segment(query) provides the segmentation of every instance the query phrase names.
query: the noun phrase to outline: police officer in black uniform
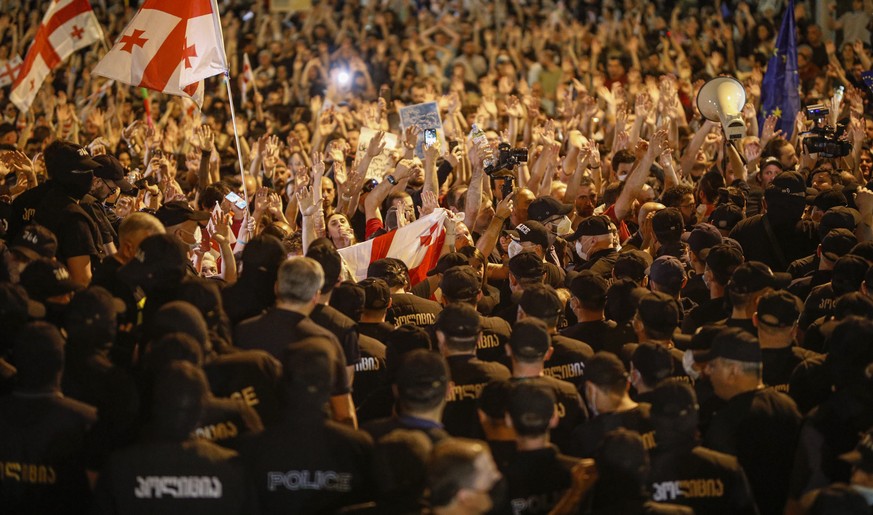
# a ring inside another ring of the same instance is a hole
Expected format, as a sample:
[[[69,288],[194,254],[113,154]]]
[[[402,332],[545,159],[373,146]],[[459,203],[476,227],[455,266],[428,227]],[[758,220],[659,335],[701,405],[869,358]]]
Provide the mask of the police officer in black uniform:
[[[282,394],[283,398],[282,421],[274,427],[267,428],[265,432],[242,443],[240,451],[250,480],[257,490],[260,514],[335,512],[340,507],[370,499],[372,486],[369,475],[372,459],[373,441],[367,434],[329,420],[325,413],[325,407],[332,394],[335,370],[334,359],[317,340],[322,338],[307,338],[302,341],[288,345],[283,352]]]
[[[480,315],[472,305],[460,303],[448,306],[438,315],[435,330],[436,340],[440,353],[446,358],[453,384],[449,393],[443,419],[446,429],[452,436],[471,437],[480,437],[481,433],[476,414],[476,401],[485,385],[494,380],[508,380],[511,374],[506,367],[498,363],[481,361],[476,356],[478,342],[481,337]]]
[[[668,379],[657,386],[650,397],[651,403],[651,419],[654,426],[656,447],[650,451],[651,468],[648,480],[649,488],[654,501],[680,504],[694,509],[695,513],[718,514],[758,514],[757,508],[744,472],[735,457],[700,446],[698,439],[698,410],[697,399],[692,388],[686,383],[673,379]]]
[[[389,334],[394,330],[394,326],[385,321],[387,312],[391,305],[391,291],[384,279],[374,278],[366,278],[358,284],[363,288],[365,296],[364,308],[358,326],[359,332],[382,342],[386,341]]]
[[[612,235],[611,220],[606,215],[596,215],[585,219],[578,225],[576,231],[566,240],[576,242],[576,253],[583,252],[582,259],[586,260],[577,270],[591,270],[607,279],[612,278],[612,270],[619,255],[615,248]]]
[[[411,324],[423,328],[429,328],[436,321],[436,316],[441,310],[441,306],[436,302],[408,293],[409,284],[408,267],[400,260],[393,258],[383,258],[370,263],[367,273],[367,277],[384,279],[391,290],[391,304],[385,320],[396,327],[406,324]]]
[[[619,355],[623,345],[635,340],[636,336],[629,330],[620,329],[614,320],[606,320],[604,311],[607,299],[608,283],[602,276],[590,270],[584,270],[575,275],[569,286],[571,297],[568,305],[575,315],[577,323],[561,331],[562,335],[588,344],[596,351],[607,351]]]
[[[514,327],[508,350],[512,365],[512,383],[530,382],[549,386],[555,393],[560,423],[551,432],[552,441],[560,448],[569,448],[572,430],[579,424],[587,420],[588,414],[581,397],[573,383],[554,378],[544,373],[545,363],[552,353],[551,340],[548,329],[544,323],[537,319],[528,318],[517,322]]]

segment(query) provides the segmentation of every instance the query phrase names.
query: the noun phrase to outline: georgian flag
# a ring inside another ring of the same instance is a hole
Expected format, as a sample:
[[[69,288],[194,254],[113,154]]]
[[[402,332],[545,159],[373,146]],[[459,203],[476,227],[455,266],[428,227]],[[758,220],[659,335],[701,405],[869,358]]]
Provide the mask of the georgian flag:
[[[103,32],[88,0],[53,0],[44,16],[22,65],[14,79],[10,99],[23,113],[28,111],[44,81],[51,71],[74,52],[103,39]]]
[[[367,270],[370,263],[381,258],[390,257],[399,259],[408,265],[411,286],[426,278],[427,272],[436,266],[445,239],[444,228],[447,213],[445,209],[439,208],[432,213],[410,224],[367,241],[338,250],[357,282],[367,277]]]
[[[198,91],[202,93],[202,79],[227,72],[227,63],[217,5],[215,0],[146,0],[111,49],[97,65],[93,73],[127,84],[194,99],[199,104]]]
[[[242,102],[244,105],[247,101],[248,90],[253,87],[257,94],[257,87],[255,83],[255,79],[253,73],[253,69],[248,54],[244,52],[243,57],[243,66],[242,73],[240,78],[241,82],[241,88]]]

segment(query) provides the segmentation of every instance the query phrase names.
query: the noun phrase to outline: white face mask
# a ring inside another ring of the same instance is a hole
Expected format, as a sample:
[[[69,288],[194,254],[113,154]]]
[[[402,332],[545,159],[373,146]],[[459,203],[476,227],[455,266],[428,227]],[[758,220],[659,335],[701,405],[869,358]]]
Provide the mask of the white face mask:
[[[580,237],[575,243],[575,248],[577,255],[584,260],[588,260],[588,255],[585,251],[584,246],[582,243],[582,239]]]
[[[572,223],[570,219],[565,215],[557,224],[555,229],[556,235],[561,236],[566,235],[572,232]]]
[[[518,242],[514,240],[509,243],[507,250],[510,259],[514,257],[523,251],[522,245]]]
[[[863,496],[866,500],[868,505],[873,505],[873,488],[859,485],[851,485],[852,490],[853,489]]]
[[[694,367],[695,363],[692,350],[686,350],[683,355],[682,364],[683,362],[683,368],[685,372],[691,379],[696,381],[700,375],[698,371]]]
[[[194,250],[200,246],[202,242],[202,232],[199,226],[193,231],[193,236],[194,242],[187,244],[190,251]]]

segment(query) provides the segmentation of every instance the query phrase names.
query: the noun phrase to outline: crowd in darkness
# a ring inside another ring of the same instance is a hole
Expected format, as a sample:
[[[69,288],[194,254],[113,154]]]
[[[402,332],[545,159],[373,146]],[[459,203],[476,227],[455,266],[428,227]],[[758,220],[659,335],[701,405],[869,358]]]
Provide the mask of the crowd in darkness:
[[[861,75],[872,68],[873,1],[607,0],[325,0],[291,13],[271,11],[261,0],[217,1],[229,64],[232,99],[219,76],[206,80],[203,104],[107,81],[91,72],[137,10],[137,2],[91,1],[108,40],[77,52],[48,76],[29,112],[19,112],[0,87],[0,511],[12,514],[323,514],[870,514],[873,498],[873,90]],[[438,260],[422,279],[416,264],[386,256],[356,271],[339,251],[397,231],[429,214],[445,220]],[[787,8],[793,8],[801,110],[764,112],[762,99],[774,85],[764,80]],[[703,118],[695,100],[708,79],[731,75],[745,91],[744,136],[728,141],[721,123]],[[0,61],[26,55],[49,2],[0,0]],[[837,123],[838,153],[812,145],[811,128]],[[406,122],[405,114],[427,105],[440,114],[439,130]],[[815,117],[804,107],[820,104],[830,112]]]

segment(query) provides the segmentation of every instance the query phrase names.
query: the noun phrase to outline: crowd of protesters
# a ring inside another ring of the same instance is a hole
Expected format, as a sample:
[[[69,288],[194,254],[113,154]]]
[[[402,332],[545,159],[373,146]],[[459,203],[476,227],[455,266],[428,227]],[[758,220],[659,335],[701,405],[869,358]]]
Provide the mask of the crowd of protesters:
[[[112,84],[90,72],[108,46],[83,49],[50,75],[29,112],[19,113],[0,88],[0,513],[89,513],[319,513],[870,514],[873,501],[873,97],[860,75],[872,67],[873,6],[869,0],[794,4],[802,105],[824,104],[831,114],[761,113],[762,84],[786,3],[589,1],[328,1],[292,14],[269,12],[261,2],[219,1],[237,118],[234,126],[221,79],[207,79],[201,111],[192,101]],[[410,264],[391,257],[372,261],[359,282],[338,251],[401,228],[440,209],[447,210],[439,260],[423,281],[411,281]],[[728,144],[720,123],[703,119],[694,100],[708,78],[735,76],[745,89],[745,136]],[[46,1],[0,2],[0,60],[24,54],[36,32]],[[400,126],[400,108],[435,101],[442,124],[436,140],[421,146],[426,127]],[[111,46],[137,7],[96,0],[92,3]],[[839,123],[837,158],[810,144],[810,127]],[[243,79],[244,54],[251,57],[253,81]]]

